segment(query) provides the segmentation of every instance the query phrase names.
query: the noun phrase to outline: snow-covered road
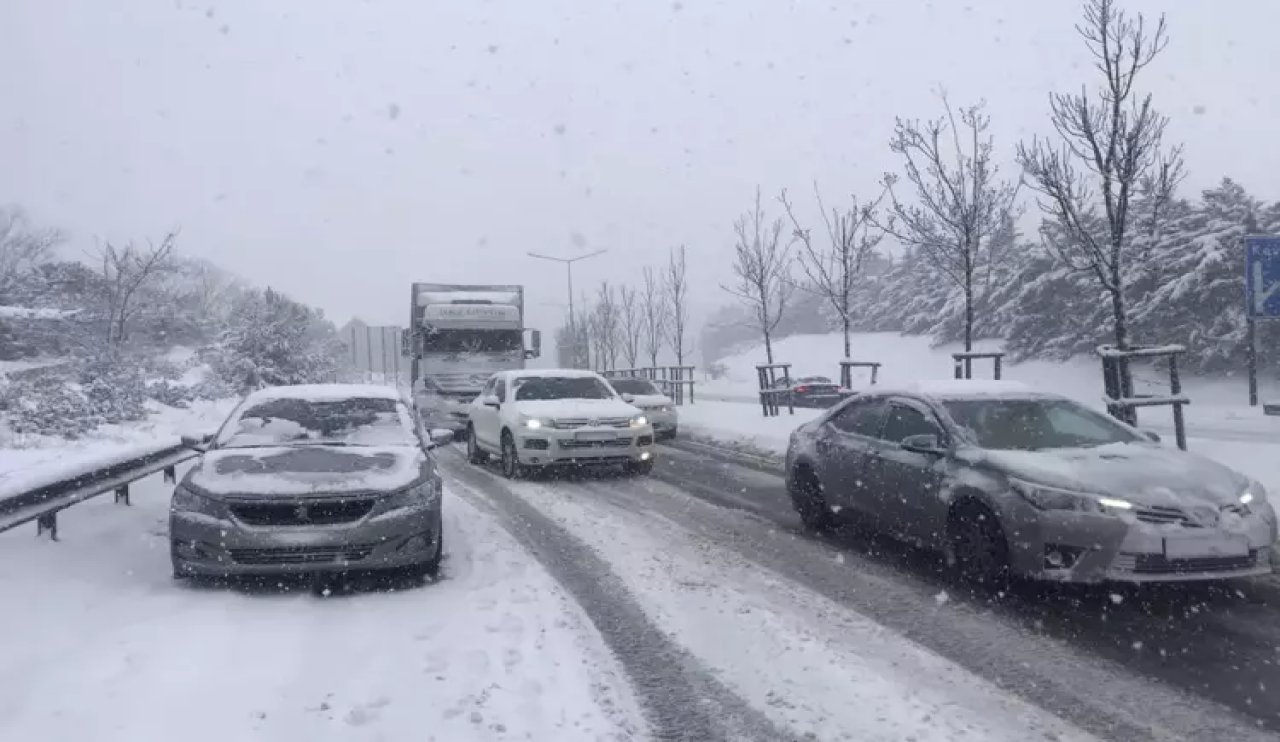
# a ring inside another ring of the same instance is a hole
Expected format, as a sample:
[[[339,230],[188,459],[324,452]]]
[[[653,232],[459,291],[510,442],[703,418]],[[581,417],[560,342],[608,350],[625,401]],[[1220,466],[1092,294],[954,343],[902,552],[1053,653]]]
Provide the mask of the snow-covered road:
[[[375,582],[327,596],[302,583],[271,589],[185,587],[170,578],[165,523],[167,495],[157,476],[137,487],[132,508],[116,506],[106,497],[63,513],[63,542],[38,541],[27,528],[0,536],[0,739],[48,742],[179,740],[186,742],[260,739],[293,742],[331,740],[619,740],[645,737],[642,718],[617,665],[584,614],[535,561],[483,512],[455,496],[445,502],[447,560],[440,583],[385,592]]]

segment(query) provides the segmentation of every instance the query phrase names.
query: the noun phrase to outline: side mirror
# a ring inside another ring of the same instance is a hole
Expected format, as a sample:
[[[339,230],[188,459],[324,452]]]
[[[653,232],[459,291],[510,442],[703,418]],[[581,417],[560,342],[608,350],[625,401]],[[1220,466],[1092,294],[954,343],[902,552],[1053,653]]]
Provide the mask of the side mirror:
[[[941,455],[945,453],[938,436],[930,434],[923,434],[909,436],[902,440],[900,444],[903,449],[912,452],[931,455]]]
[[[446,429],[431,429],[429,435],[429,448],[434,448],[450,444],[454,439],[454,434],[452,430]]]
[[[191,435],[185,435],[181,436],[180,441],[183,446],[196,451],[204,452],[208,450],[209,445],[213,440],[215,436],[212,434],[204,434],[199,436]]]
[[[481,403],[485,406],[496,409],[500,409],[501,404],[499,398],[494,395],[489,395],[481,399]]]
[[[541,334],[540,330],[530,330],[530,349],[525,352],[526,358],[538,358],[541,354]]]
[[[1153,430],[1140,430],[1141,434],[1150,441],[1154,443],[1159,443],[1163,440],[1160,435],[1154,431]]]
[[[622,400],[627,403],[633,403],[635,400],[635,396],[629,393],[625,393],[621,395]]]

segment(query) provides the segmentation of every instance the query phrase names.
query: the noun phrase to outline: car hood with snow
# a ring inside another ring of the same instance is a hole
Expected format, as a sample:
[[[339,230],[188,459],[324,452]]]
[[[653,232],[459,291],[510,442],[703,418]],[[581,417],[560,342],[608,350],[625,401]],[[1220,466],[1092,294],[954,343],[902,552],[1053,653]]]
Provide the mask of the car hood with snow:
[[[1142,506],[1174,506],[1192,504],[1228,505],[1236,502],[1249,483],[1245,477],[1222,465],[1201,456],[1152,444],[1135,442],[1112,444],[1094,447],[1025,451],[1003,450],[984,450],[977,454],[980,466],[995,468],[1008,475],[1034,483],[1071,490],[1115,496]]]
[[[320,496],[338,494],[395,492],[430,477],[431,463],[421,450],[412,446],[329,446],[312,444],[274,447],[235,448],[210,451],[187,475],[184,485],[206,494],[225,497]]]
[[[673,404],[673,401],[665,395],[659,394],[648,394],[644,395],[633,395],[629,404],[642,409],[648,408],[669,406]]]
[[[534,417],[557,418],[602,418],[631,417],[641,414],[638,408],[619,399],[557,399],[555,400],[522,400],[514,403],[520,413]]]

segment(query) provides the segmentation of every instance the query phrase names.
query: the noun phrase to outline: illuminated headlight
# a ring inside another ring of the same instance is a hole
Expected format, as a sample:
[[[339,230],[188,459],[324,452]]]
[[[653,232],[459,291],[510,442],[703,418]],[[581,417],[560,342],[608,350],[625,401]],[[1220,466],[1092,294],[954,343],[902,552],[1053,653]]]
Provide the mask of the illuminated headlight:
[[[673,412],[674,408],[668,405],[660,406],[651,409],[655,412],[667,414]]]
[[[544,421],[538,418],[528,417],[524,417],[521,421],[524,427],[528,429],[535,430],[543,428],[545,424]]]
[[[1266,501],[1266,490],[1258,481],[1251,481],[1245,491],[1240,494],[1239,499],[1240,504],[1244,505],[1257,504]]]
[[[184,485],[180,484],[175,489],[171,501],[171,512],[196,513],[218,518],[223,518],[223,510],[217,501],[199,494]]]
[[[630,425],[633,428],[640,428],[648,425],[648,420],[645,416],[642,415],[631,418]]]
[[[1011,486],[1015,491],[1034,506],[1043,510],[1090,512],[1111,514],[1134,509],[1133,503],[1125,500],[1092,493],[1079,492],[1046,486],[1014,479],[1010,479]]]

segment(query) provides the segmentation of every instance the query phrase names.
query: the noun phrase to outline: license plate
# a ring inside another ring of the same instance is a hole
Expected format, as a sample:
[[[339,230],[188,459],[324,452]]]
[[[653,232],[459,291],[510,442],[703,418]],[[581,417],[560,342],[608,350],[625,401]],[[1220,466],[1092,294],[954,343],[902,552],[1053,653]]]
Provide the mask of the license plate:
[[[1165,557],[1171,559],[1205,557],[1234,557],[1247,556],[1249,552],[1248,541],[1244,536],[1224,534],[1197,534],[1174,537],[1165,537],[1164,542]]]
[[[599,441],[612,440],[616,438],[616,434],[609,432],[598,431],[596,432],[589,431],[587,432],[579,432],[575,434],[575,439],[583,441]]]

